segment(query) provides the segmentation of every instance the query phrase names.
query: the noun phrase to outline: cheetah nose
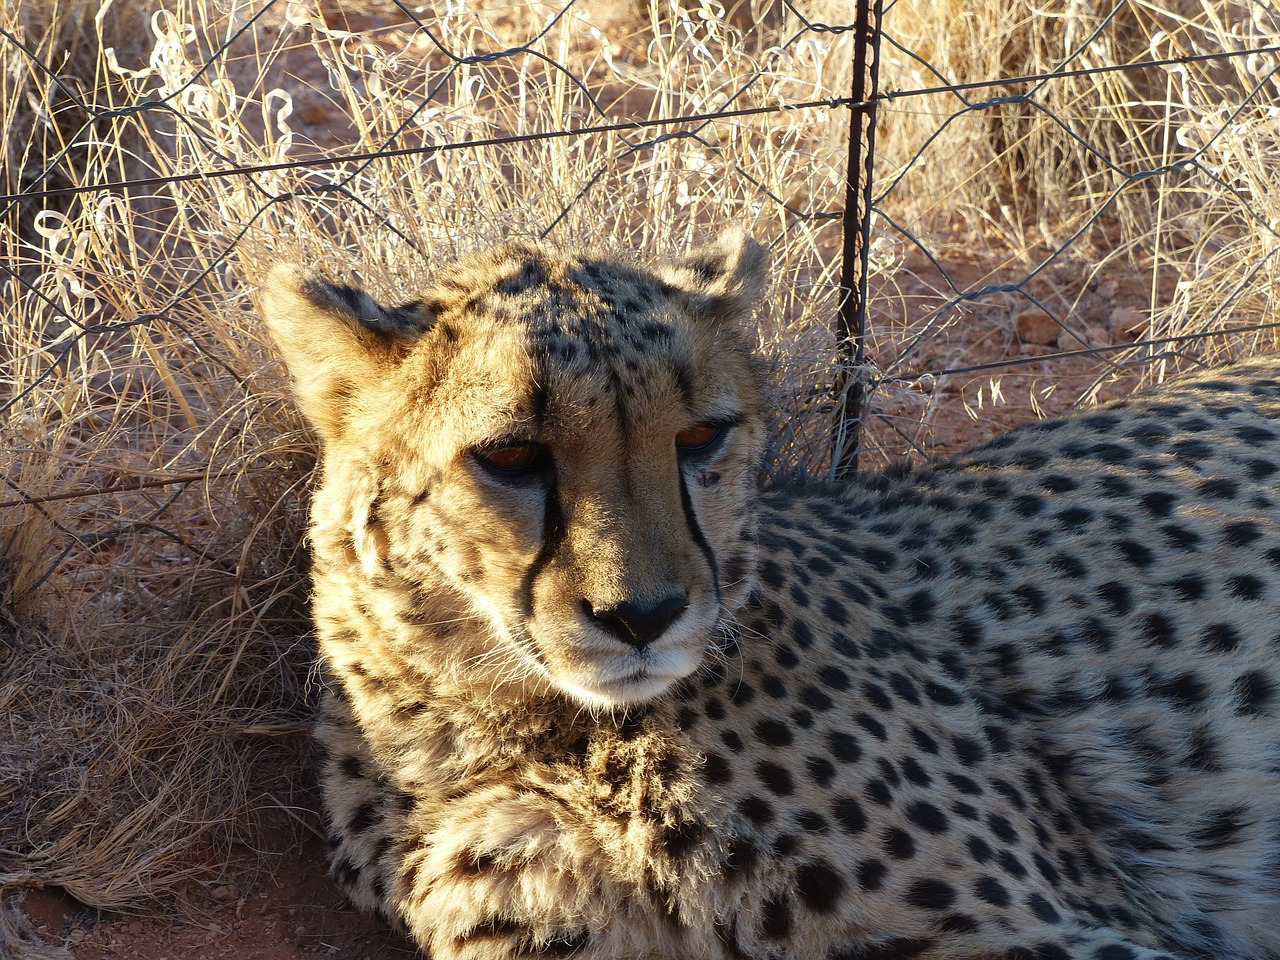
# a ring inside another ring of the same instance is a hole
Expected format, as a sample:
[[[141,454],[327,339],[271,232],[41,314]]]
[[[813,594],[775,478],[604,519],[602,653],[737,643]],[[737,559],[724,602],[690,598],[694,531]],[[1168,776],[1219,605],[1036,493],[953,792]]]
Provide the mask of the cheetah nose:
[[[641,651],[658,638],[688,607],[688,597],[683,594],[674,594],[651,604],[645,605],[624,601],[606,608],[597,608],[588,601],[582,601],[593,619],[604,629],[619,639]]]

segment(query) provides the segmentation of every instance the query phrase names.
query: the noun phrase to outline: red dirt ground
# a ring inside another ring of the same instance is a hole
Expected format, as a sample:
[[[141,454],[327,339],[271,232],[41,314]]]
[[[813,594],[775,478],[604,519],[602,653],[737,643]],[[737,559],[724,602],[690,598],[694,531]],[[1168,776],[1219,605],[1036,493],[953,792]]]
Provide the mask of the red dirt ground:
[[[246,852],[241,865],[228,871],[229,881],[206,890],[190,912],[179,918],[168,916],[123,917],[98,913],[55,891],[32,891],[22,907],[40,939],[50,946],[64,945],[76,960],[312,960],[318,956],[352,960],[410,960],[421,956],[409,941],[350,907],[326,874],[324,845],[312,836],[291,846],[281,837],[273,837],[268,853]]]

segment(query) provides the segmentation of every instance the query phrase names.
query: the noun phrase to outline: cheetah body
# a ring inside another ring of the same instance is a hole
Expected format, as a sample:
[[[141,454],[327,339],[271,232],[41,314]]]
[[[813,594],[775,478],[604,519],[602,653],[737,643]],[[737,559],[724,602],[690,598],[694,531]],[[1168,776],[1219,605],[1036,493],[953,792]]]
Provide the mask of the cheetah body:
[[[1252,361],[1072,417],[1030,425],[933,466],[832,489],[802,485],[756,488],[763,433],[760,377],[741,334],[764,269],[759,247],[734,236],[654,269],[516,244],[453,265],[421,299],[396,309],[282,267],[264,288],[263,311],[294,375],[300,404],[323,438],[322,479],[313,504],[315,620],[329,686],[319,731],[335,875],[358,905],[397,921],[434,958],[955,958],[1131,960],[1280,957],[1280,586],[1280,360]]]

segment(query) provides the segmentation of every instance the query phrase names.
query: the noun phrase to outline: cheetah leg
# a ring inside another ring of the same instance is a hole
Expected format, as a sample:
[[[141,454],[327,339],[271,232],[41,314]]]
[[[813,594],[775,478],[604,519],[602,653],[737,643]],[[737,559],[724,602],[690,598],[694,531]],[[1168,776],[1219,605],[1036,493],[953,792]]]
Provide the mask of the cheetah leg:
[[[355,906],[404,929],[389,908],[388,895],[396,864],[404,854],[404,812],[407,806],[392,784],[377,770],[342,698],[326,693],[315,733],[324,751],[320,783],[325,812],[331,875]]]
[[[434,960],[493,960],[537,956],[603,957],[602,945],[590,931],[603,929],[609,916],[625,924],[623,907],[611,897],[603,876],[592,876],[593,871],[565,842],[564,812],[552,798],[496,785],[469,798],[469,813],[451,816],[445,829],[421,831],[421,841],[403,860],[398,887],[403,892],[399,909],[419,943],[428,949]]]

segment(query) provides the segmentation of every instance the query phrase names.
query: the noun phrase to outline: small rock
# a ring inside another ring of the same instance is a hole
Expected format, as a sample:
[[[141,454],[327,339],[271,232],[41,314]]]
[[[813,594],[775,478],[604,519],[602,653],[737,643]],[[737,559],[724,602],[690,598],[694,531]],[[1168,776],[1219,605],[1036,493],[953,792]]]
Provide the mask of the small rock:
[[[67,937],[67,941],[72,944],[78,944],[85,940],[86,936],[86,932],[82,929],[77,929],[71,930]]]
[[[1087,324],[1079,324],[1067,329],[1061,329],[1057,341],[1057,346],[1060,351],[1074,351],[1106,345],[1110,342],[1109,332],[1098,326]]]
[[[1037,307],[1021,311],[1014,319],[1015,330],[1021,342],[1051,345],[1057,342],[1061,327],[1049,314]]]
[[[294,931],[294,935],[297,940],[303,940],[307,935],[306,927],[302,925],[298,925]]]
[[[127,928],[129,933],[132,935],[139,935],[143,933],[145,929],[144,924],[140,921],[135,920],[129,923]]]
[[[230,902],[238,898],[239,892],[235,885],[227,883],[216,887],[211,891],[211,895],[214,900],[218,902]]]
[[[305,123],[311,125],[317,125],[325,123],[331,120],[333,115],[331,108],[321,103],[307,103],[299,110],[299,117]]]
[[[1146,325],[1149,315],[1147,311],[1139,308],[1127,306],[1117,308],[1112,311],[1109,318],[1110,324],[1113,330],[1125,332],[1131,332]]]

